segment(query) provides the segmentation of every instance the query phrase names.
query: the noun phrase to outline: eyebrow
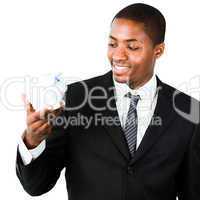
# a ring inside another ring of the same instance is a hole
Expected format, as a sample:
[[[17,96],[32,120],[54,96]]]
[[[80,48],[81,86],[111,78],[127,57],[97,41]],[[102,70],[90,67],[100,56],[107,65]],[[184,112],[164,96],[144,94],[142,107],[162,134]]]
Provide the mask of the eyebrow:
[[[128,39],[124,41],[129,42],[133,42],[131,41],[135,42],[133,41],[139,41],[135,39]],[[111,34],[109,37],[114,40],[116,40],[118,39],[113,36]]]

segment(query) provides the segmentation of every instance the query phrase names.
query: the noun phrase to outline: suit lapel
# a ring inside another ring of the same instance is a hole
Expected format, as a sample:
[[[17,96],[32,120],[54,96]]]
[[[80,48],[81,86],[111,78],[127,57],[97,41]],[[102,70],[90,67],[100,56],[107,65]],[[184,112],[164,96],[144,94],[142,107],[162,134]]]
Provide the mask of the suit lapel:
[[[156,107],[150,124],[147,129],[143,138],[133,158],[131,159],[130,164],[133,164],[145,155],[145,153],[149,152],[149,151],[154,144],[165,131],[167,127],[175,116],[172,104],[172,91],[171,93],[167,87],[166,89],[166,85],[159,80],[157,76],[157,87],[158,97]],[[155,122],[160,122],[158,123]]]
[[[157,76],[157,87],[158,95],[157,104],[150,124],[147,129],[143,138],[133,158],[130,161],[130,155],[127,143],[124,134],[123,130],[120,123],[110,125],[106,125],[102,126],[105,128],[113,143],[119,151],[125,158],[128,162],[129,161],[131,165],[137,161],[145,155],[164,132],[164,131],[171,121],[175,115],[173,114],[174,112],[172,108],[172,91],[169,91],[165,84],[160,81]],[[116,108],[115,91],[112,76],[112,71],[109,71],[106,75],[105,79],[102,80],[103,87],[107,90],[108,97],[107,100],[111,99],[109,105],[114,109],[109,109],[108,107],[102,112],[103,116],[107,117],[111,117],[119,122],[119,116]],[[104,105],[108,102],[103,102]],[[162,122],[160,124],[156,122]]]
[[[119,117],[116,106],[116,94],[114,85],[112,77],[112,71],[109,71],[106,75],[105,79],[102,80],[103,87],[106,89],[108,96],[108,98],[104,101],[103,102],[104,105],[110,105],[105,107],[107,108],[102,112],[102,113],[104,117],[107,117],[111,119],[114,119],[114,123],[111,123],[111,125],[106,124],[103,126],[110,137],[113,143],[121,154],[123,155],[126,160],[128,160],[130,159],[129,150],[125,139],[123,130],[120,123]],[[109,104],[108,102],[109,99]]]

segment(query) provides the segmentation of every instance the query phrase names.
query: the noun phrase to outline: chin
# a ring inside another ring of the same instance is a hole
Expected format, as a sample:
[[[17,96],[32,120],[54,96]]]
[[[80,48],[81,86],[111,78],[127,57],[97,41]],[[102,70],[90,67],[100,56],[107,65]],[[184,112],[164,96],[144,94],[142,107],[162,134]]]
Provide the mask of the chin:
[[[127,83],[128,78],[126,77],[116,76],[118,75],[113,75],[115,81],[119,83]]]

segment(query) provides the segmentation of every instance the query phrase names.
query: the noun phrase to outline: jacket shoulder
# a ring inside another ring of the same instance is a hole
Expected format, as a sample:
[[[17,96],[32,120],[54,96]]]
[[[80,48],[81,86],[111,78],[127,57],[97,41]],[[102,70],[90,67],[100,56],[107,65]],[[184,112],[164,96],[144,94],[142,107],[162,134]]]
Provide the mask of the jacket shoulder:
[[[192,104],[190,103],[192,102],[198,104],[200,103],[197,99],[193,97],[188,94],[185,93],[185,92],[178,89],[172,86],[167,84],[168,83],[163,83],[162,82],[163,86],[167,92],[167,95],[175,102],[179,105],[181,106],[181,105],[183,106]]]
[[[96,87],[100,87],[105,88],[107,84],[111,79],[111,73],[110,71],[102,75],[97,76],[87,79],[80,81],[75,82],[68,85],[67,88],[67,89],[64,95],[65,101],[68,105],[75,105],[73,104],[79,105],[80,103],[85,101],[88,97],[90,90]]]
[[[189,122],[199,123],[200,109],[200,103],[198,100],[182,91],[165,83],[162,83],[162,85],[164,89],[166,98],[167,96],[166,100],[169,101],[172,108],[178,118],[184,120],[184,122]]]

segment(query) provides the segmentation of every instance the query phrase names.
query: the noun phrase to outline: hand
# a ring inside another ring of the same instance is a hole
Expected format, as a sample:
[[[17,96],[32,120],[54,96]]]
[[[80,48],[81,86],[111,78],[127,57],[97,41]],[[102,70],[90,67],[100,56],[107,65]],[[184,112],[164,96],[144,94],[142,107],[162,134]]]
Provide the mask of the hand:
[[[51,134],[52,130],[52,125],[47,121],[47,117],[50,113],[55,115],[56,116],[60,114],[60,110],[62,109],[53,110],[51,109],[47,109],[47,108],[41,111],[36,111],[30,102],[27,101],[25,96],[23,96],[23,100],[26,106],[26,115],[27,113],[26,119],[27,117],[26,123],[27,127],[24,134],[24,142],[27,147],[27,148],[31,149],[34,148],[40,144],[42,140],[43,140],[49,136]]]

